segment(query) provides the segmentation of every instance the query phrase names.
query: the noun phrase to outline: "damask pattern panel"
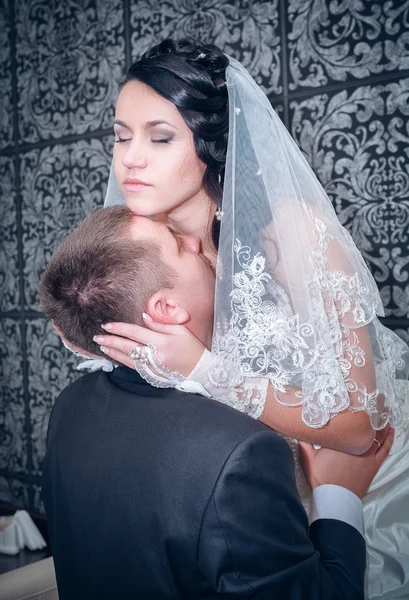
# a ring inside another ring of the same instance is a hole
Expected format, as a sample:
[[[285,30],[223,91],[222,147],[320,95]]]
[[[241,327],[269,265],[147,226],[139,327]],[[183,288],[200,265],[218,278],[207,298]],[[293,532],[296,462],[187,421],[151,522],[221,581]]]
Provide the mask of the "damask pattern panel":
[[[153,0],[131,0],[131,21],[132,33],[131,38],[132,54],[134,61],[153,45],[168,37],[178,38],[185,37],[192,37],[206,43],[214,43],[228,54],[241,61],[267,93],[282,94],[281,69],[281,48],[279,32],[279,23],[278,0],[236,0],[232,2],[216,0],[164,0],[160,2]]]
[[[284,122],[284,106],[282,102],[276,102],[276,100],[274,96],[270,95],[269,98],[270,101],[274,110],[283,122]]]
[[[16,5],[18,107],[19,113],[19,142],[26,143],[58,138],[71,134],[81,134],[101,128],[110,127],[113,121],[114,105],[124,70],[123,7],[122,0],[64,0],[20,0]]]
[[[10,41],[10,17],[8,4],[8,0],[0,0],[0,150],[4,149],[12,143],[13,139],[13,116],[12,93]]]
[[[390,317],[405,318],[409,319],[409,278],[406,278],[401,285],[396,284],[384,285],[380,288],[380,293],[385,310],[385,316]],[[409,261],[404,260],[405,267]],[[396,251],[394,253],[400,257]],[[405,277],[405,273],[403,273],[403,277]]]
[[[409,321],[408,324],[406,328],[399,327],[395,329],[394,330],[396,334],[400,337],[409,345]]]
[[[332,200],[341,223],[349,230],[372,271],[380,289],[384,301],[387,316],[402,317],[409,315],[409,166],[408,162],[409,132],[409,78],[383,85],[365,86],[332,94],[321,94],[302,101],[290,102],[292,134]]]
[[[0,375],[1,387],[0,418],[0,470],[17,472],[27,472],[27,443],[25,410],[23,384],[22,363],[21,334],[19,322],[4,317],[0,322]]]
[[[37,484],[33,484],[32,488],[33,490],[33,511],[39,514],[44,514],[45,512],[44,505],[42,497],[42,490],[41,486]]]
[[[393,0],[381,1],[342,0],[330,2],[326,0],[288,0],[288,36],[290,91],[300,88],[325,86],[336,81],[354,81],[388,71],[409,69],[409,0],[398,2]]]
[[[14,159],[6,156],[1,156],[0,159],[0,311],[7,311],[19,308],[20,296],[19,282],[18,255],[17,222],[16,209],[16,195],[15,176]]]
[[[33,464],[33,474],[38,476],[41,472],[41,466],[45,451],[46,436],[51,410],[55,400],[61,391],[81,374],[75,367],[82,361],[65,349],[52,326],[45,318],[31,319],[27,324],[27,339],[29,375],[29,401],[31,428],[31,436]]]
[[[44,269],[52,254],[70,232],[88,215],[103,204],[109,173],[112,154],[113,136],[106,136],[100,139],[82,140],[68,145],[57,145],[51,148],[32,150],[21,155],[22,186],[23,208],[23,240],[25,295],[26,306],[32,309],[40,310],[38,292],[39,282]]]
[[[11,505],[18,509],[23,508],[30,511],[30,491],[31,485],[21,481],[12,477],[0,477],[0,504],[4,504]]]

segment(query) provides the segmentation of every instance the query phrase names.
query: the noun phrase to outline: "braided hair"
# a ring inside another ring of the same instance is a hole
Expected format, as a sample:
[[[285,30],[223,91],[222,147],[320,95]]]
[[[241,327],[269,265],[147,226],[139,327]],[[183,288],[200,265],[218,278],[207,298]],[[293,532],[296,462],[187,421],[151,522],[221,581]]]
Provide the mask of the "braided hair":
[[[225,76],[225,72],[229,62],[227,56],[216,46],[209,44],[203,44],[190,39],[175,40],[167,38],[144,53],[142,57],[130,66],[123,85],[132,80],[138,80],[151,88],[158,94],[174,104],[192,133],[197,156],[207,166],[203,178],[203,187],[219,210],[222,204],[224,170],[226,158],[229,122],[228,107],[228,96]],[[211,228],[213,242],[218,248],[220,222],[214,217]]]

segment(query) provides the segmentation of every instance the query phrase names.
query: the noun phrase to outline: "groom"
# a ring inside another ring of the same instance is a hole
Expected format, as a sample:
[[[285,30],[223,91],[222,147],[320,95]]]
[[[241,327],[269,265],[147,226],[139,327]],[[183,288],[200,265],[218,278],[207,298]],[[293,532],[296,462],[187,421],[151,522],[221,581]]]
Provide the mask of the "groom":
[[[364,597],[365,543],[362,534],[362,497],[390,448],[392,436],[386,435],[379,449],[375,444],[365,455],[356,457],[325,449],[303,448],[308,479],[314,490],[312,517],[310,527],[296,489],[292,454],[286,442],[265,425],[213,400],[172,389],[151,387],[135,371],[120,366],[111,372],[97,371],[81,377],[63,391],[55,403],[50,422],[43,471],[43,494],[55,565],[60,600],[103,600],[204,598],[307,600],[357,600]],[[66,341],[92,356],[101,354],[92,337],[104,321],[138,322],[147,305],[166,315],[190,314],[189,329],[209,347],[213,316],[214,273],[195,238],[176,236],[163,224],[133,215],[125,206],[97,210],[68,237],[50,261],[41,283],[42,308]]]

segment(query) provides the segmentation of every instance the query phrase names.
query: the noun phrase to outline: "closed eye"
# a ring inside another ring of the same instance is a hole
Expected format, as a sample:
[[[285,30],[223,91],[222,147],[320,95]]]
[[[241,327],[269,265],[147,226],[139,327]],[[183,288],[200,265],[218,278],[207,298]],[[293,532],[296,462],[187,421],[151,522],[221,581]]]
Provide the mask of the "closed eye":
[[[118,137],[119,138],[115,139],[115,143],[121,143],[125,142],[130,141],[130,138],[122,138],[118,136]]]
[[[159,143],[166,144],[170,142],[174,138],[165,138],[161,139],[152,139],[151,141],[154,143]]]

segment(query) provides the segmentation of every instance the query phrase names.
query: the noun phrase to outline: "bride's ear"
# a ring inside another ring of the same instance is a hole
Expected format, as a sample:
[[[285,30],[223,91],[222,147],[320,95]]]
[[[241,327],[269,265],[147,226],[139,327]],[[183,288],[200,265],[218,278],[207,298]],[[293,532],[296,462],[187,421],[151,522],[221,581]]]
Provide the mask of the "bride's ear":
[[[158,323],[169,324],[178,324],[183,325],[187,323],[191,320],[190,314],[178,303],[167,295],[166,290],[161,290],[150,297],[147,303],[146,311],[151,318]]]

